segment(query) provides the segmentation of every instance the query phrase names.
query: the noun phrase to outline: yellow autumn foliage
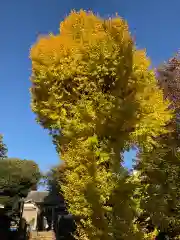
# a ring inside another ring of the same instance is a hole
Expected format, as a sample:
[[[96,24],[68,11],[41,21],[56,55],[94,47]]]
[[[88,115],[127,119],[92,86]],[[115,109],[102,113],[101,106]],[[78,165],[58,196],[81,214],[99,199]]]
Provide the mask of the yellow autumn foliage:
[[[141,232],[133,230],[134,207],[130,197],[134,185],[126,181],[127,176],[123,174],[123,170],[120,163],[122,160],[120,156],[123,152],[134,144],[142,148],[149,149],[154,141],[154,137],[166,132],[165,126],[172,117],[172,112],[167,110],[168,102],[163,100],[162,91],[158,88],[154,74],[150,67],[150,61],[147,57],[145,50],[137,50],[133,42],[129,31],[127,22],[118,16],[110,19],[103,19],[91,13],[82,10],[78,12],[74,11],[60,24],[60,31],[58,35],[51,35],[39,38],[32,48],[30,55],[32,62],[31,94],[32,98],[32,109],[36,114],[38,122],[45,128],[49,129],[59,152],[67,167],[66,176],[66,183],[63,187],[65,197],[68,203],[70,211],[74,214],[82,216],[82,224],[78,225],[79,239],[96,239],[129,239],[140,239]]]

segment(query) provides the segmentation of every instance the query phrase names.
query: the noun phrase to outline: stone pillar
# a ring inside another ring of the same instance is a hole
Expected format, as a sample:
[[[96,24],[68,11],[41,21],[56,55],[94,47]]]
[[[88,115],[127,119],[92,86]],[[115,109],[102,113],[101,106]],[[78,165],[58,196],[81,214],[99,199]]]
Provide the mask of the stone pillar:
[[[34,230],[37,230],[37,220],[39,212],[39,210],[37,206],[36,207],[36,214],[34,224]]]

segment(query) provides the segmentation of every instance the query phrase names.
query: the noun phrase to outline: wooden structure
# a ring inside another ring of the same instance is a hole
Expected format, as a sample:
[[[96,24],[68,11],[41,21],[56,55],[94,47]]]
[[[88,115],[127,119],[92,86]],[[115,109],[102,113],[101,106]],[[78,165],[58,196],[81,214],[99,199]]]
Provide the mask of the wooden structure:
[[[25,218],[27,222],[31,225],[31,229],[34,230],[42,231],[47,230],[53,230],[55,227],[55,223],[58,216],[58,215],[62,215],[66,214],[65,206],[63,197],[59,195],[53,195],[51,192],[47,191],[41,191],[43,192],[37,191],[31,191],[26,198],[24,203],[23,218]]]

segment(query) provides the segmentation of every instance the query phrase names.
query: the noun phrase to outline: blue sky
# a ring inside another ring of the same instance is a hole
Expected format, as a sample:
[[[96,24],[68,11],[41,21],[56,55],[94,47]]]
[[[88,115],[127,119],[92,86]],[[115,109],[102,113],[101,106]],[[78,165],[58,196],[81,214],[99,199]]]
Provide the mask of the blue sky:
[[[0,1],[0,28],[1,32],[0,43],[0,108],[1,112],[0,123],[0,131],[4,136],[5,142],[8,146],[9,150],[9,156],[35,160],[43,171],[47,170],[51,166],[59,162],[57,154],[49,136],[35,121],[35,117],[30,108],[30,98],[29,91],[30,83],[29,79],[31,72],[31,64],[28,58],[30,48],[39,34],[46,34],[50,32],[57,33],[59,26],[59,22],[68,14],[71,9],[79,10],[81,8],[89,10],[90,9],[102,16],[108,17],[117,12],[128,21],[132,33],[136,38],[138,48],[146,48],[154,66],[167,59],[178,50],[180,43],[180,18],[179,14],[180,4],[179,0],[168,1],[158,0],[147,1],[141,0],[136,1],[132,0],[113,0],[109,1],[105,0],[93,0],[89,1],[83,0],[68,0],[64,1],[56,0],[7,0],[5,1]],[[133,153],[126,154],[126,165],[129,167]]]

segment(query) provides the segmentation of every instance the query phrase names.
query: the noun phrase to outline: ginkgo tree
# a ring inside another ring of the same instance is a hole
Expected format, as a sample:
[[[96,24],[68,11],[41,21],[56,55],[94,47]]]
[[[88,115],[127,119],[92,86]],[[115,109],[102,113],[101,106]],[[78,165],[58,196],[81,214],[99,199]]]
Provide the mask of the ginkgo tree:
[[[162,92],[157,85],[153,70],[149,69],[151,61],[147,58],[145,50],[137,50],[129,31],[127,22],[118,16],[110,19],[103,19],[90,12],[82,11],[73,11],[61,22],[59,34],[40,37],[31,49],[30,55],[32,62],[31,92],[32,100],[32,110],[36,114],[38,122],[49,131],[52,136],[58,152],[66,165],[65,178],[65,183],[62,188],[71,213],[82,217],[81,224],[78,224],[78,239],[129,239],[141,239],[141,233],[134,223],[136,213],[134,203],[131,197],[134,188],[134,184],[128,181],[128,174],[124,172],[122,165],[124,151],[135,145],[147,152],[157,143],[155,137],[168,131],[164,126],[169,122],[172,116],[172,111],[168,110],[169,102],[164,100]]]

